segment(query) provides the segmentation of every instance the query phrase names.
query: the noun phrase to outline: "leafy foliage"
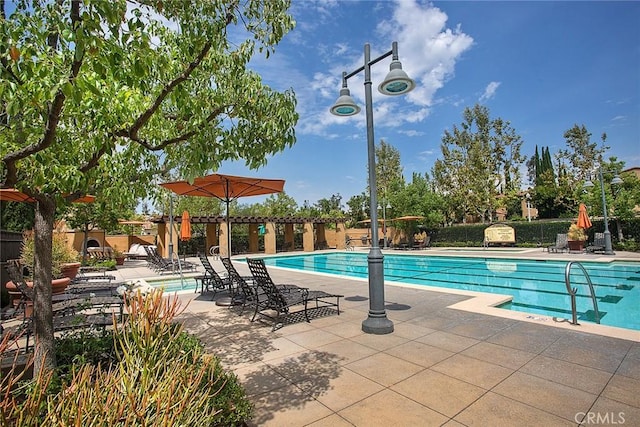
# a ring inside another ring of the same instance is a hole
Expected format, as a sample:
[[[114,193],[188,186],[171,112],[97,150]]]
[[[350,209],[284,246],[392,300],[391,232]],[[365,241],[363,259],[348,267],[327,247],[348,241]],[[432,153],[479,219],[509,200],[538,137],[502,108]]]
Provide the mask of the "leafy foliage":
[[[522,141],[508,122],[498,118],[491,120],[487,106],[476,105],[472,108],[465,108],[463,115],[464,121],[458,126],[454,126],[452,131],[446,130],[442,139],[441,149],[443,158],[436,160],[432,171],[437,191],[446,196],[450,219],[456,221],[464,220],[468,214],[477,217],[484,222],[491,217],[492,213],[499,204],[497,196],[501,193],[521,187],[518,170],[525,159],[520,153]]]
[[[145,299],[139,294],[133,296],[127,302],[128,321],[110,334],[76,333],[59,340],[57,353],[62,365],[55,371],[56,379],[51,374],[41,375],[21,387],[17,386],[21,371],[16,369],[1,380],[3,399],[0,403],[1,414],[9,424],[25,426],[48,425],[194,425],[227,426],[242,425],[250,418],[252,409],[235,375],[224,371],[215,357],[205,354],[198,339],[184,332],[181,326],[172,321],[182,308],[175,298],[164,299],[161,292],[156,292]],[[0,344],[0,354],[4,353],[4,348]]]
[[[61,277],[61,268],[63,264],[78,262],[79,253],[68,244],[66,235],[61,232],[57,231],[53,233],[52,248],[52,277],[57,278]],[[34,233],[30,231],[23,232],[23,238],[21,252],[21,263],[27,267],[31,273],[34,267],[35,247],[36,246]]]
[[[265,85],[248,64],[257,52],[268,56],[295,23],[288,13],[289,0],[207,1],[184,1],[72,0],[67,1],[15,2],[10,16],[6,17],[5,2],[1,2],[2,66],[0,70],[0,104],[3,127],[0,134],[1,186],[15,187],[38,200],[35,217],[36,249],[35,263],[36,315],[36,371],[53,365],[53,334],[50,322],[50,297],[46,287],[51,278],[49,263],[55,208],[64,210],[72,200],[98,189],[102,198],[117,206],[130,206],[156,189],[152,179],[165,169],[188,179],[218,168],[223,161],[243,158],[250,169],[265,165],[267,157],[295,144],[296,102],[292,89],[279,92]]]

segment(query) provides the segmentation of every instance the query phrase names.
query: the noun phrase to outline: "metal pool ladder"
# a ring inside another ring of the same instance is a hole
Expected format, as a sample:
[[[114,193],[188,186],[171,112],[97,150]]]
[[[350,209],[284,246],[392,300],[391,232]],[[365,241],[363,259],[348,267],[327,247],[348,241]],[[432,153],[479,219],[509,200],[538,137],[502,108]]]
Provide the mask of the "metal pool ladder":
[[[570,323],[574,325],[579,325],[577,319],[576,300],[577,288],[571,288],[570,279],[571,268],[575,265],[581,269],[587,281],[594,309],[596,323],[600,324],[600,318],[594,289],[589,274],[580,262],[572,261],[567,264],[565,271],[565,282],[567,291],[571,298],[572,320]]]

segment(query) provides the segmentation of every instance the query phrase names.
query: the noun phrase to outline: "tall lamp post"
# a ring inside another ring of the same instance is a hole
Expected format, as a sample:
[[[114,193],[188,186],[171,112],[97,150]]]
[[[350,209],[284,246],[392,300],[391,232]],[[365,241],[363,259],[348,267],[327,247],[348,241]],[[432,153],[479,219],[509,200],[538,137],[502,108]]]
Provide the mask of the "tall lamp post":
[[[364,65],[349,73],[343,72],[340,95],[336,102],[330,109],[331,113],[338,116],[350,116],[359,113],[361,109],[354,101],[347,86],[348,79],[364,71],[365,106],[367,135],[370,200],[371,232],[372,243],[368,257],[369,299],[370,306],[368,316],[362,323],[362,329],[365,333],[380,334],[387,334],[393,332],[394,328],[393,322],[387,318],[384,305],[384,274],[383,257],[378,240],[377,196],[373,118],[371,72],[370,67],[374,64],[391,55],[390,71],[384,80],[378,87],[379,92],[386,95],[400,95],[408,92],[415,88],[415,83],[402,69],[401,63],[398,59],[397,42],[393,42],[391,50],[374,59],[370,59],[370,44],[364,44]]]
[[[387,232],[386,217],[386,211],[387,209],[391,209],[391,205],[387,201],[386,205],[383,201],[383,204],[378,208],[382,209],[383,215],[383,244],[384,250],[388,248]]]
[[[527,214],[528,222],[531,222],[531,205],[530,201],[531,197],[530,193],[527,192],[526,194],[526,198]]]
[[[600,185],[602,201],[603,210],[604,232],[605,247],[604,254],[609,255],[614,255],[612,247],[611,234],[608,225],[608,218],[606,200],[605,193],[605,189],[602,168],[598,168],[598,176]],[[617,185],[623,183],[622,179],[616,174],[610,184]],[[594,185],[589,178],[584,184],[584,188],[592,188]]]

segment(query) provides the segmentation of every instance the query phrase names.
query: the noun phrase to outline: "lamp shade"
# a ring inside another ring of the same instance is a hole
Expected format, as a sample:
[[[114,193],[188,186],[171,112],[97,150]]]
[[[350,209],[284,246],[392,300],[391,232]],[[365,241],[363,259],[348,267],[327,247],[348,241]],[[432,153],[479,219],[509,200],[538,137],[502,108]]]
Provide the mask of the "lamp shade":
[[[330,110],[331,113],[338,116],[349,116],[357,114],[361,111],[361,108],[357,105],[352,97],[351,97],[349,89],[345,87],[340,89],[340,96]]]
[[[379,92],[383,94],[392,96],[405,94],[414,89],[416,85],[414,81],[403,71],[400,61],[395,60],[390,63],[390,71],[382,83],[378,87]]]

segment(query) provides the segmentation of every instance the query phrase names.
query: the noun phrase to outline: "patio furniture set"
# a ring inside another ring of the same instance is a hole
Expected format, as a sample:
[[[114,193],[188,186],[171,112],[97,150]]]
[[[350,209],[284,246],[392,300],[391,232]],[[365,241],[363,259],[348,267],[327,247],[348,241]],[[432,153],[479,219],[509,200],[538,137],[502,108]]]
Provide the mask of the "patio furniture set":
[[[124,302],[121,297],[116,294],[116,284],[112,275],[107,274],[104,269],[94,268],[83,268],[62,293],[52,295],[53,328],[55,332],[84,329],[105,328],[114,325],[114,315],[118,321],[124,321]],[[16,306],[6,313],[0,326],[1,337],[14,341],[19,348],[19,340],[24,339],[24,351],[28,352],[30,345],[30,338],[34,330],[32,314],[32,304],[34,297],[34,290],[26,281],[24,275],[24,266],[20,264],[19,260],[9,260],[6,267],[12,281],[20,292],[20,298]]]
[[[547,251],[551,253],[558,253],[571,252],[567,233],[557,233],[555,244],[547,247]],[[593,241],[584,248],[585,253],[603,253],[605,250],[605,240],[604,233],[595,232]]]
[[[230,307],[240,307],[240,315],[244,312],[245,308],[253,309],[252,322],[259,318],[264,318],[273,323],[272,332],[288,323],[292,323],[301,318],[308,322],[313,318],[333,314],[340,314],[339,302],[342,295],[329,293],[319,290],[313,290],[293,284],[276,284],[272,279],[263,260],[248,258],[247,263],[252,276],[244,276],[240,275],[229,258],[220,258],[227,273],[221,277],[211,265],[206,255],[198,254],[205,270],[205,274],[196,278],[197,283],[196,292],[213,292],[212,300],[218,291],[226,290],[231,296],[231,302]]]
[[[147,252],[147,267],[160,274],[167,273],[173,273],[181,271],[195,271],[196,265],[190,262],[176,258],[172,259],[162,257],[155,246],[143,246],[145,251]]]

